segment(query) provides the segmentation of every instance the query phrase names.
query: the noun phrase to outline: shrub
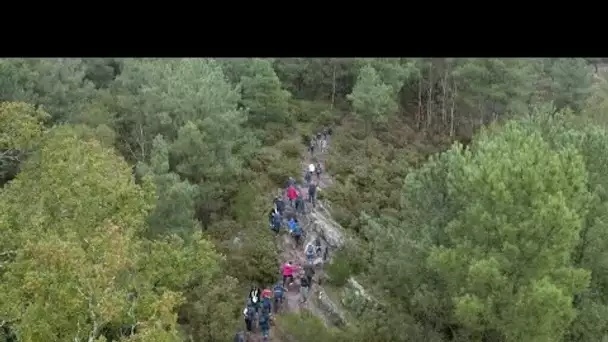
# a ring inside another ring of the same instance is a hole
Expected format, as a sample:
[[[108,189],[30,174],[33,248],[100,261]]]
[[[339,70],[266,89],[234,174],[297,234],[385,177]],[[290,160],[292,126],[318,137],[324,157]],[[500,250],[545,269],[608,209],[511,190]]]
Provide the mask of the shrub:
[[[328,278],[328,282],[333,285],[339,287],[344,286],[353,272],[352,271],[351,264],[348,258],[348,253],[344,250],[340,250],[335,253],[331,263],[327,267]]]

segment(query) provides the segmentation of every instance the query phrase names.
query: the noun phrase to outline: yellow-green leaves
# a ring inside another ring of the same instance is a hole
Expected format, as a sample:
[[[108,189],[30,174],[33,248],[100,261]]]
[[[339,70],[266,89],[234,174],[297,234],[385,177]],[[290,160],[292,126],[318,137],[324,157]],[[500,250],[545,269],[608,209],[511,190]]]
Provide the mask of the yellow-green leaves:
[[[0,149],[14,149],[23,150],[32,148],[36,144],[43,134],[42,122],[50,116],[42,110],[37,109],[32,105],[20,102],[0,102]]]
[[[184,300],[181,289],[195,281],[208,285],[218,271],[220,258],[209,243],[199,235],[189,245],[176,237],[168,237],[166,241],[154,242],[142,239],[140,233],[153,203],[154,189],[148,176],[143,179],[143,188],[135,184],[129,165],[113,151],[68,126],[59,126],[45,136],[39,150],[26,164],[15,180],[0,193],[0,220],[3,230],[0,239],[0,249],[13,252],[14,258],[5,262],[0,289],[0,314],[16,322],[12,327],[21,342],[94,340],[103,333],[115,336],[117,327],[130,326],[138,333],[131,339],[141,341],[178,341],[175,310]]]

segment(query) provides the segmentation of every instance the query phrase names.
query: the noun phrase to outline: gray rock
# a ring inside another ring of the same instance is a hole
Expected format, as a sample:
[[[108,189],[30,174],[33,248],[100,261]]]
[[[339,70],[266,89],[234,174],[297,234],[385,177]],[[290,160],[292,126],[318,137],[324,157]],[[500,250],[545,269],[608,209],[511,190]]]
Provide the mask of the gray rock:
[[[322,213],[314,212],[310,214],[312,222],[311,223],[312,230],[314,231],[326,241],[327,245],[334,249],[338,249],[344,246],[345,241],[345,237],[339,224],[327,216]]]
[[[333,325],[338,326],[342,326],[347,324],[346,318],[345,318],[343,313],[339,310],[337,305],[328,297],[324,291],[319,291],[317,298],[319,303],[319,307],[324,311],[324,315],[329,321]]]

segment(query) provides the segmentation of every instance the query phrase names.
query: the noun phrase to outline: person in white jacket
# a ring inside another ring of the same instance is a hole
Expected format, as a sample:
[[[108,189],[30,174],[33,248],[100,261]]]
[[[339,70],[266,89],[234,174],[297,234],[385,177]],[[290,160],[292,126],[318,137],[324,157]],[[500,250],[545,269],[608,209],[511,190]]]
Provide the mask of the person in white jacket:
[[[312,174],[314,174],[315,170],[315,166],[312,162],[308,167],[309,172]]]

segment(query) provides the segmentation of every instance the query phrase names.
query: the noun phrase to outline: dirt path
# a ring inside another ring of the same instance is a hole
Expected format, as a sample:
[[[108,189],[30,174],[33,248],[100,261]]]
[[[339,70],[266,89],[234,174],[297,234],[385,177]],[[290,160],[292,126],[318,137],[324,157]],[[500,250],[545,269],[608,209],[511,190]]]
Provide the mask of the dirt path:
[[[326,321],[322,310],[315,305],[313,297],[317,295],[320,289],[318,282],[319,277],[324,277],[322,257],[315,259],[315,269],[316,273],[310,291],[307,302],[301,304],[300,288],[299,279],[295,279],[293,284],[288,289],[285,300],[276,316],[280,316],[289,313],[296,313],[302,310],[308,310],[315,315]],[[293,238],[283,229],[281,233],[277,236],[277,242],[280,247],[281,252],[280,257],[280,266],[289,261],[297,265],[303,265],[307,262],[305,252],[307,239],[304,239],[300,246],[296,248]],[[308,190],[305,185],[304,177],[309,165],[313,160],[308,152],[302,161],[301,166],[302,171],[297,180],[300,191],[306,201],[306,214],[298,216],[299,222],[305,232],[308,232],[307,227],[311,221],[311,215],[317,210],[323,210],[321,204],[321,208],[313,209],[311,204],[307,202],[308,198]],[[331,178],[327,173],[323,172],[319,179],[315,174],[312,179],[316,181],[319,187],[317,193],[321,192],[332,183]],[[277,335],[275,326],[271,326],[269,341],[276,342],[287,341],[290,339]],[[259,328],[249,336],[248,341],[253,342],[259,342],[263,341]],[[324,171],[327,153],[315,153],[315,157],[321,164]],[[288,204],[285,217],[287,217],[294,211]]]

